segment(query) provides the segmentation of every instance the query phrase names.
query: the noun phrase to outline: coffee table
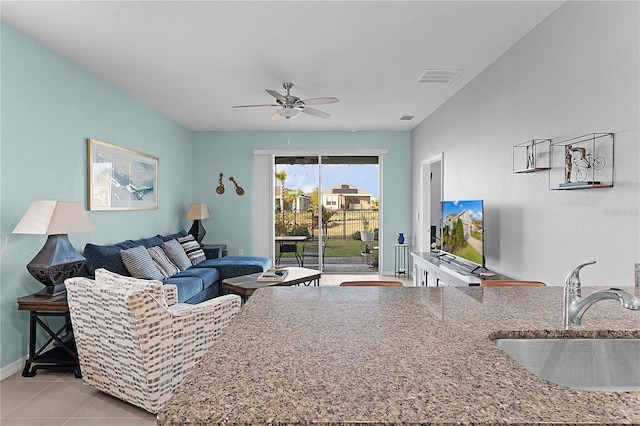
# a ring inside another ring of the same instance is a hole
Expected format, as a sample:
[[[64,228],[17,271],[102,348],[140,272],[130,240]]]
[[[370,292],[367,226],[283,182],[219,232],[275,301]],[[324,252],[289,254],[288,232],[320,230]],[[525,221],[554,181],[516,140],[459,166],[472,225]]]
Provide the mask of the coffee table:
[[[284,280],[280,282],[258,282],[257,279],[262,273],[257,273],[231,278],[224,279],[221,286],[229,292],[240,295],[244,302],[252,295],[254,291],[260,288],[274,286],[291,286],[300,284],[318,286],[320,285],[321,272],[317,270],[300,267],[287,267],[288,273]]]

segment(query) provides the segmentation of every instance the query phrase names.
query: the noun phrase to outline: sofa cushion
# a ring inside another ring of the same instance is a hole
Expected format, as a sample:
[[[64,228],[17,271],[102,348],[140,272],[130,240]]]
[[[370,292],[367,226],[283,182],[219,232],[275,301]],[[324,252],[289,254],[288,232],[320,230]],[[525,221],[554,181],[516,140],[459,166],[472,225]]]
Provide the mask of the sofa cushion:
[[[162,238],[162,240],[166,242],[172,240],[177,240],[177,239],[185,236],[188,235],[187,231],[185,231],[184,229],[176,233],[162,236],[158,235]]]
[[[83,255],[86,259],[85,267],[89,276],[95,276],[95,269],[103,268],[121,275],[130,275],[121,258],[121,248],[117,246],[113,245],[102,246],[89,243],[85,245]]]
[[[178,238],[178,240],[182,246],[191,261],[192,265],[196,265],[206,259],[204,252],[197,241],[196,241],[192,235],[186,235],[188,236]]]
[[[132,276],[136,278],[145,278],[157,280],[162,280],[165,278],[160,271],[155,265],[149,253],[145,247],[141,245],[130,249],[122,250],[120,254],[123,262],[130,274]]]
[[[192,276],[181,276],[177,275],[163,280],[163,284],[176,284],[178,291],[178,302],[183,303],[187,301],[199,293],[204,289],[204,285],[202,280],[200,278]]]
[[[159,246],[155,246],[147,248],[147,249],[155,265],[160,271],[165,279],[178,273],[179,271],[178,267],[168,258],[163,249]]]
[[[271,267],[271,259],[267,257],[249,256],[229,256],[213,259],[208,259],[189,269],[210,268],[214,268],[219,271],[221,280],[228,278],[240,276],[264,271]]]
[[[165,252],[172,262],[177,266],[180,271],[183,271],[192,266],[191,260],[190,260],[182,246],[176,239],[173,239],[162,243],[162,247]]]
[[[206,288],[218,282],[220,278],[220,274],[218,270],[214,268],[196,268],[192,267],[175,275],[175,277],[196,277],[202,280],[203,288]]]
[[[135,240],[128,240],[115,244],[123,249],[127,249],[136,247],[141,246],[147,248],[155,246],[159,246],[163,241],[160,236],[155,236],[147,238]]]

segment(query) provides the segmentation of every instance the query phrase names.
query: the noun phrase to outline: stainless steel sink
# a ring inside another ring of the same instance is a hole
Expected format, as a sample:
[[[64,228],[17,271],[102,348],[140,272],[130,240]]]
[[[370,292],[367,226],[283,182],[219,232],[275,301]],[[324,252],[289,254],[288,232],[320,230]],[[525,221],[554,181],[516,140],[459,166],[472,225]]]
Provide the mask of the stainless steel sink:
[[[493,341],[495,345],[504,351],[534,374],[557,384],[579,389],[606,391],[640,391],[640,338],[620,339],[561,338],[555,339],[516,339],[502,338]]]

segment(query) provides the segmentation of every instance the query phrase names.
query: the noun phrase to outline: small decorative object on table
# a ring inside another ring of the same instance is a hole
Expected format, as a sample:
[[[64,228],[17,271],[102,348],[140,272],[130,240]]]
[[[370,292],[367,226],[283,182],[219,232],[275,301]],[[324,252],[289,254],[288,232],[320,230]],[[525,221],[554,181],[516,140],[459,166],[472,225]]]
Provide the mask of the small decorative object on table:
[[[275,268],[271,268],[261,274],[257,279],[257,281],[264,282],[279,282],[284,281],[288,273],[288,269]]]
[[[404,233],[399,233],[398,240],[398,244],[404,244],[405,238],[403,234]]]

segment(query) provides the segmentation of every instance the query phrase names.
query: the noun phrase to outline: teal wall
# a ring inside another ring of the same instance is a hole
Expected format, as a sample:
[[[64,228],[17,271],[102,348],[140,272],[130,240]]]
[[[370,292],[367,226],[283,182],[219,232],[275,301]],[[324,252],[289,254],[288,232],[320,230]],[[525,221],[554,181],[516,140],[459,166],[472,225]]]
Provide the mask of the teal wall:
[[[159,157],[159,210],[88,212],[96,232],[70,235],[71,242],[80,252],[87,242],[102,244],[188,229],[191,223],[185,217],[189,202],[206,202],[212,217],[205,222],[207,242],[227,242],[233,255],[242,247],[248,256],[253,250],[253,216],[263,208],[253,205],[253,149],[352,149],[385,148],[389,151],[384,160],[383,182],[385,239],[392,246],[398,232],[408,231],[410,224],[410,132],[192,132],[106,82],[2,23],[1,28],[1,70],[0,197],[0,237],[9,236],[9,243],[0,265],[0,368],[15,369],[13,364],[28,353],[28,312],[17,311],[17,298],[39,291],[43,287],[27,273],[25,266],[45,243],[46,236],[10,234],[32,201],[40,199],[53,199],[86,202],[87,138],[93,138]],[[221,196],[215,193],[219,172],[224,172],[227,192]],[[234,176],[245,191],[243,198],[236,195],[228,176]],[[389,248],[383,270],[393,271],[393,255]]]
[[[384,210],[383,228],[386,253],[382,271],[393,271],[393,245],[396,241],[398,232],[404,232],[408,238],[410,226],[410,132],[305,132],[284,131],[280,132],[194,132],[194,175],[193,194],[194,200],[208,204],[211,218],[203,223],[207,231],[205,242],[214,243],[218,242],[227,243],[230,254],[236,254],[241,247],[246,255],[253,255],[253,235],[252,231],[254,215],[270,206],[253,206],[253,150],[323,150],[387,149],[388,153],[384,155],[382,177],[382,206]],[[246,192],[243,197],[236,196],[232,183],[227,179],[232,175]],[[224,174],[225,193],[219,196],[215,190],[218,185],[219,172]]]
[[[70,235],[71,242],[81,251],[86,242],[115,242],[128,238],[143,237],[184,228],[189,223],[184,217],[191,198],[191,173],[185,173],[192,165],[192,132],[129,96],[123,92],[2,23],[1,31],[2,91],[0,237],[9,236],[9,243],[0,267],[0,365],[4,367],[24,356],[28,350],[28,312],[17,311],[16,299],[43,288],[27,272],[25,266],[41,248],[46,240],[46,236],[10,234],[32,201],[40,199],[54,199],[86,202],[86,175],[87,165],[86,138],[94,138],[146,153],[160,158],[159,209],[138,211],[88,212],[96,232]]]

